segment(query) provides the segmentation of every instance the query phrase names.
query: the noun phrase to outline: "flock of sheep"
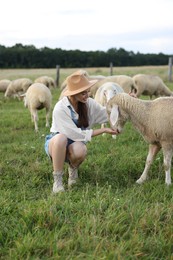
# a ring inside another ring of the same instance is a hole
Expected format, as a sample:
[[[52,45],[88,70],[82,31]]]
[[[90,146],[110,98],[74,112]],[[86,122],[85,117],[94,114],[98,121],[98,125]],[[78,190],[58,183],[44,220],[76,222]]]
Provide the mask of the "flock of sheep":
[[[142,183],[147,179],[149,169],[156,155],[161,149],[163,150],[165,174],[165,183],[170,186],[171,182],[171,162],[173,154],[173,93],[158,76],[154,76],[142,74],[138,74],[132,77],[125,75],[110,76],[106,77],[101,75],[91,76],[84,70],[81,70],[89,80],[94,79],[98,79],[98,82],[90,89],[90,96],[102,105],[107,107],[110,125],[120,133],[128,120],[130,120],[134,126],[142,135],[149,144],[149,149],[144,170],[141,176],[137,181],[138,185]],[[51,89],[56,87],[55,82],[52,77],[43,76],[38,78],[33,82],[27,78],[10,81],[6,79],[0,81],[0,91],[4,93],[5,98],[15,97],[24,98],[24,105],[30,110],[31,118],[34,123],[36,133],[38,130],[38,117],[37,110],[45,108],[46,110],[46,126],[49,127],[49,117],[51,109],[52,99]],[[59,98],[62,98],[63,92],[66,88],[66,79],[61,85],[61,93]],[[146,95],[150,97],[150,100],[144,100],[140,99],[141,95]],[[129,95],[130,92],[135,94],[138,98],[135,98]],[[152,100],[153,96],[157,99]]]
[[[49,119],[51,110],[52,100],[51,88],[55,88],[56,86],[54,79],[51,77],[46,76],[42,76],[38,78],[36,78],[34,82],[31,79],[27,78],[21,78],[14,80],[11,81],[6,79],[2,80],[0,80],[0,92],[4,92],[4,97],[7,98],[13,98],[24,99],[24,106],[28,108],[31,114],[31,119],[34,123],[36,133],[37,131],[38,133],[38,110],[45,108],[46,112],[46,127],[50,126],[49,125]]]

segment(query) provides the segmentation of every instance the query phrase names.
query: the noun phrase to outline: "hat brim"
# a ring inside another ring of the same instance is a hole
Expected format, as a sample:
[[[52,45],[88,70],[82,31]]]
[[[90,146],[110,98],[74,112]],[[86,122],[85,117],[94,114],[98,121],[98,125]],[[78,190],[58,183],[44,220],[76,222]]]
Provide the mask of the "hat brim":
[[[88,82],[90,83],[86,86],[77,90],[73,91],[68,90],[68,86],[67,84],[66,88],[63,93],[63,96],[72,96],[80,93],[90,88],[99,81],[97,80],[92,80]]]

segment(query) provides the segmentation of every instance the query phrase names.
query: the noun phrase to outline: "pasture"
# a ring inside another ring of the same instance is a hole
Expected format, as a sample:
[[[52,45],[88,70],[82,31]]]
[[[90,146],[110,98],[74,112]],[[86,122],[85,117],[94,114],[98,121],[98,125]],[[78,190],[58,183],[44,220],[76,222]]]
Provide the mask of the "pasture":
[[[79,171],[80,182],[71,190],[66,190],[64,194],[52,195],[52,165],[45,153],[44,148],[45,135],[50,131],[45,126],[45,110],[38,111],[39,119],[38,123],[39,132],[35,133],[33,124],[31,120],[29,110],[25,108],[23,102],[16,99],[5,100],[4,93],[0,93],[0,180],[1,185],[0,194],[0,259],[11,259],[87,259],[91,260],[100,259],[173,259],[173,186],[165,187],[165,178],[161,152],[157,157],[151,168],[149,181],[140,186],[135,183],[142,173],[148,150],[148,146],[140,135],[133,128],[131,123],[127,123],[122,134],[115,140],[109,135],[95,137],[88,145],[88,156],[84,163],[80,166]],[[160,76],[169,88],[173,91],[173,83],[168,81],[168,66],[163,66],[153,67],[132,67],[114,68],[114,74],[125,74],[131,76],[138,73],[154,74]],[[27,76],[33,80],[43,74],[56,78],[56,69],[25,69],[4,70],[0,69],[0,79],[14,79]],[[88,74],[109,75],[109,68],[87,68]],[[71,73],[77,69],[60,69],[60,83]],[[53,101],[52,109],[60,94],[60,88],[52,89]],[[64,180],[67,184],[67,166],[65,166],[65,175]]]

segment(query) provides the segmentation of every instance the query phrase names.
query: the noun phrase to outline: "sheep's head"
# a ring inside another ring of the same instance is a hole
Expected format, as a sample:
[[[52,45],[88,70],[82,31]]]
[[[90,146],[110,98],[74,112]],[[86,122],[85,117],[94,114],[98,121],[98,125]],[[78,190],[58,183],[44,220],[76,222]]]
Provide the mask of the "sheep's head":
[[[120,85],[119,87],[119,85],[112,82],[108,82],[102,85],[104,86],[103,90],[103,93],[106,100],[106,102],[107,104],[109,100],[117,94],[119,93],[123,93],[124,91]]]
[[[104,92],[104,94],[106,101],[105,103],[107,103],[111,98],[117,94],[116,90],[114,89],[105,89]]]
[[[6,91],[4,95],[5,98],[8,98],[14,95],[15,93],[14,89],[12,87],[8,87],[6,90]],[[10,86],[11,86],[11,85],[10,84]]]
[[[7,89],[4,95],[5,98],[9,97],[9,93],[8,89]]]
[[[110,124],[112,129],[117,130],[118,130],[119,133],[121,133],[125,124],[128,119],[128,117],[127,113],[116,104],[117,103],[113,101],[116,99],[112,98],[108,103],[106,107],[107,109],[108,116]]]

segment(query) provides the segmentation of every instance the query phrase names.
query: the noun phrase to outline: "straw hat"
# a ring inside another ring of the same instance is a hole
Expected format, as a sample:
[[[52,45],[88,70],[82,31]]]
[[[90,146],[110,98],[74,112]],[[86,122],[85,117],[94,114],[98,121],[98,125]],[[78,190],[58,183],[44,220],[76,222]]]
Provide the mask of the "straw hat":
[[[84,91],[88,89],[95,84],[98,80],[93,80],[89,81],[86,76],[82,73],[82,70],[80,70],[76,72],[67,77],[67,86],[63,93],[63,96],[70,96],[75,95]]]

